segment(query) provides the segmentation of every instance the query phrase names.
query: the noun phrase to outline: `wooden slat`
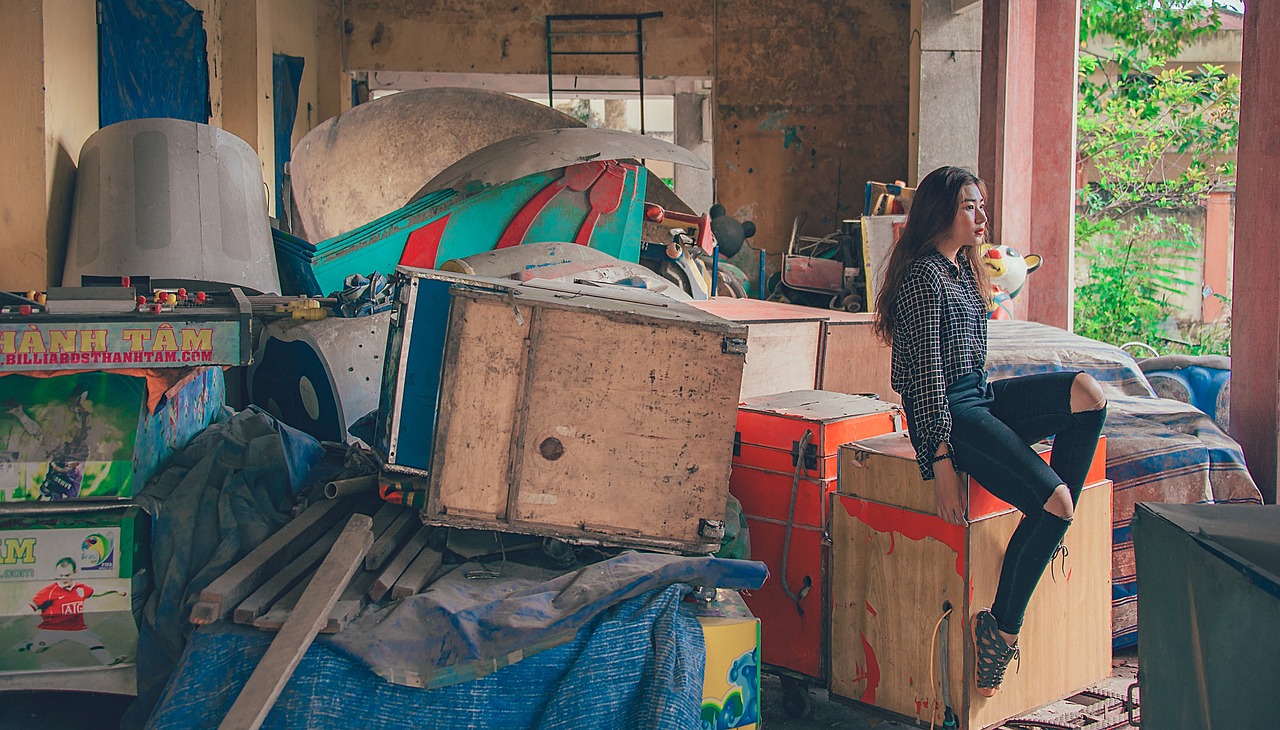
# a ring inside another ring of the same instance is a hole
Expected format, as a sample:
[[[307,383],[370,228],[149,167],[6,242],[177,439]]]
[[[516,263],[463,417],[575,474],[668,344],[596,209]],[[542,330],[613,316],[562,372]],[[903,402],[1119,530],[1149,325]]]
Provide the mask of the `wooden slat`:
[[[402,509],[390,526],[377,538],[365,558],[364,566],[366,570],[377,570],[396,549],[408,539],[421,524],[419,518],[412,510]]]
[[[417,594],[425,586],[442,563],[442,553],[429,547],[422,550],[396,582],[392,590],[392,599],[399,599]]]
[[[376,601],[382,600],[391,589],[411,562],[426,546],[432,533],[431,528],[422,527],[398,553],[387,564],[381,573],[369,587],[367,594],[370,599]]]
[[[259,728],[307,649],[326,622],[330,611],[357,570],[373,541],[372,518],[357,514],[350,518],[341,536],[299,600],[292,614],[257,666],[222,723],[221,728],[255,730]]]
[[[823,350],[819,389],[848,394],[875,394],[885,401],[900,402],[899,395],[891,388],[891,349],[875,336],[872,315],[867,314],[865,322],[834,321],[823,323]]]
[[[288,592],[275,601],[267,612],[252,621],[252,625],[256,628],[267,631],[277,631],[282,627],[313,577],[314,572],[303,577],[301,581]]]
[[[323,560],[343,530],[344,525],[334,525],[327,534],[282,570],[264,583],[234,609],[232,616],[235,623],[244,624],[251,624],[259,617],[264,615],[277,600],[299,585],[300,581],[310,576],[316,568]]]
[[[244,599],[252,593],[270,576],[278,572],[323,535],[339,518],[351,512],[353,503],[348,499],[322,500],[311,505],[302,513],[268,538],[225,573],[213,581],[200,593],[199,602],[191,614],[191,623],[206,624],[224,618]]]

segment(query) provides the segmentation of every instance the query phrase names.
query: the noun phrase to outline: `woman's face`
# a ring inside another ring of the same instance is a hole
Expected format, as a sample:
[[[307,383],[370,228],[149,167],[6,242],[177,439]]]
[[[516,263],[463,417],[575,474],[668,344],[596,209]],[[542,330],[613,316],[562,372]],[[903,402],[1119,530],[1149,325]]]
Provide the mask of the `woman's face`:
[[[955,246],[980,245],[985,241],[987,219],[984,199],[977,186],[973,184],[963,186],[959,197],[958,206],[951,228],[946,238]]]

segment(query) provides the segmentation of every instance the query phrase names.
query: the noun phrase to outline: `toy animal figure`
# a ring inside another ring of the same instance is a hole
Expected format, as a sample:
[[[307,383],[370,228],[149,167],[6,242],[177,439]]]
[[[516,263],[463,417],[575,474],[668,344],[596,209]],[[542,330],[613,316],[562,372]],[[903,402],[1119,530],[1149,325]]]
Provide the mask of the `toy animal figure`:
[[[1023,288],[1029,274],[1039,268],[1042,263],[1042,257],[1035,254],[1022,255],[1019,251],[1008,246],[998,246],[990,244],[984,244],[981,249],[982,262],[987,269],[993,289],[993,302],[988,316],[992,319],[1013,319],[1012,299],[1018,295]]]

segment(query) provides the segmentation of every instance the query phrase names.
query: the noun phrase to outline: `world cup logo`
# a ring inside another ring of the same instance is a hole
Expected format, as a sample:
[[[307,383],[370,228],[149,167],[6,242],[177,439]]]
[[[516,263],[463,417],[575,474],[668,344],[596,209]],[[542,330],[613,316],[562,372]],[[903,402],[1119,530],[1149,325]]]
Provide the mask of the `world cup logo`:
[[[95,533],[86,537],[82,543],[81,569],[92,569],[110,564],[112,553],[112,545],[110,540],[106,535]]]

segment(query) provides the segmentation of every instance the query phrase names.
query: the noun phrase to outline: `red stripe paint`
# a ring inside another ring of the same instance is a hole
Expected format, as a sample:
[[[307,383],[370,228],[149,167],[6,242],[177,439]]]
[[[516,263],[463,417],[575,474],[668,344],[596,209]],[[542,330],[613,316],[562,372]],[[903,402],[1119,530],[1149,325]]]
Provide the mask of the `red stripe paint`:
[[[859,701],[875,705],[875,691],[880,683],[881,675],[875,653],[864,635],[860,631],[860,637],[866,663],[865,667],[859,669],[861,673],[853,680],[866,679],[867,685]]]
[[[450,215],[446,215],[411,232],[405,246],[399,264],[422,268],[435,268],[437,264],[437,258],[443,234],[447,225]]]
[[[865,602],[865,606],[868,613],[869,613],[873,616],[878,616],[877,612],[874,609],[869,602]]]
[[[927,538],[936,539],[954,550],[957,554],[956,571],[961,577],[965,577],[966,537],[964,527],[948,523],[934,515],[928,515],[896,507],[841,496],[840,500],[847,514],[877,531],[890,534],[892,541],[896,532],[909,539],[918,541]],[[890,553],[894,550],[891,542]]]

